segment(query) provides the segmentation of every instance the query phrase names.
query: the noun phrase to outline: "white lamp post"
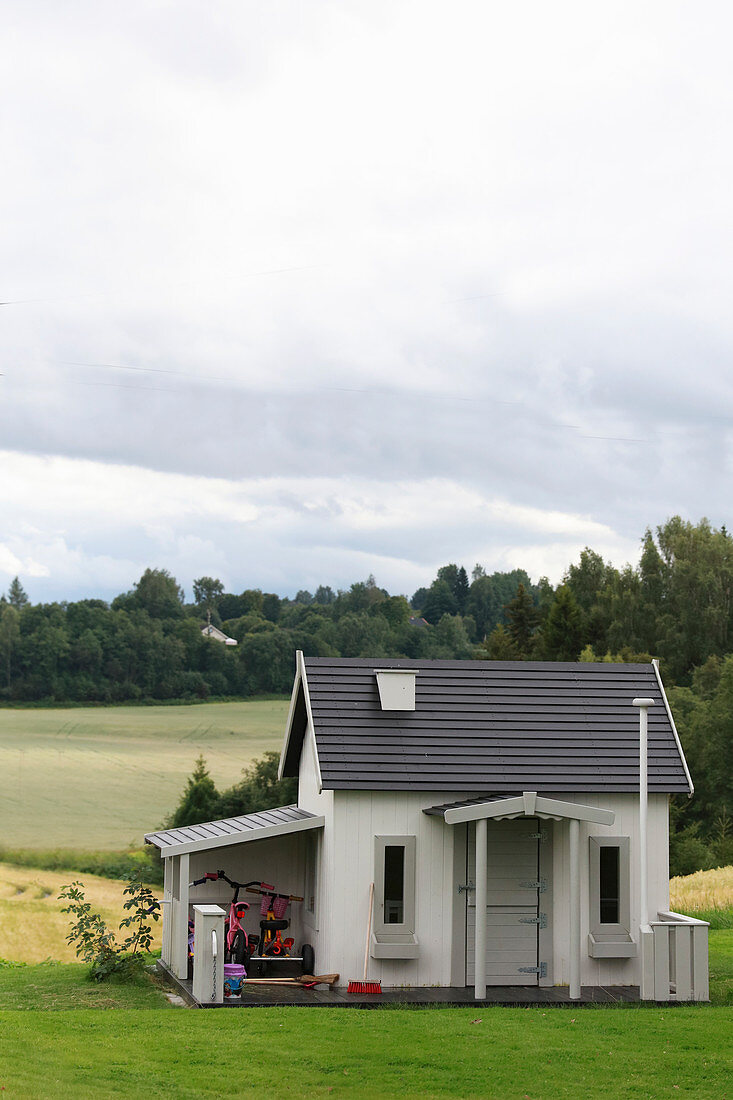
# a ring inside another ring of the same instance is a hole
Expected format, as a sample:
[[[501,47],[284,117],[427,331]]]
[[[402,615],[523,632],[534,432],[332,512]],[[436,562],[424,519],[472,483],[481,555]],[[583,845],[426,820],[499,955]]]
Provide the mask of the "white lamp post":
[[[632,705],[639,708],[640,727],[639,734],[639,773],[640,777],[639,796],[639,880],[640,892],[639,915],[640,928],[647,923],[648,912],[647,863],[647,823],[648,757],[647,747],[648,715],[648,708],[654,705],[654,700],[650,698],[634,698]]]

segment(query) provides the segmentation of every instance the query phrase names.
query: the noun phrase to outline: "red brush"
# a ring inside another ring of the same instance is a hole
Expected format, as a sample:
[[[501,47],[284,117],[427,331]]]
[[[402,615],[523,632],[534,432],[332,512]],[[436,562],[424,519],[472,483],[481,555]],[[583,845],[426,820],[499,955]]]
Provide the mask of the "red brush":
[[[371,931],[374,889],[374,883],[370,883],[369,900],[369,905],[366,940],[363,975],[363,980],[350,980],[348,984],[347,992],[359,994],[382,994],[381,980],[367,979],[367,971]]]

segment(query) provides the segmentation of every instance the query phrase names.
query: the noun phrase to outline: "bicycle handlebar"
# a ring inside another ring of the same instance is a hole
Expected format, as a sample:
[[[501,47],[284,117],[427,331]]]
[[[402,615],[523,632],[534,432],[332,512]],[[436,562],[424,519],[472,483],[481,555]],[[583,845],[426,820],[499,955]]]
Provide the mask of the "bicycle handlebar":
[[[240,883],[230,879],[222,870],[215,873],[211,872],[205,874],[202,878],[193,881],[189,883],[189,887],[199,886],[211,880],[216,881],[220,879],[224,880],[227,884],[236,889],[248,889],[259,886],[260,890],[250,892],[274,892],[274,886],[258,880],[253,880],[246,883]]]

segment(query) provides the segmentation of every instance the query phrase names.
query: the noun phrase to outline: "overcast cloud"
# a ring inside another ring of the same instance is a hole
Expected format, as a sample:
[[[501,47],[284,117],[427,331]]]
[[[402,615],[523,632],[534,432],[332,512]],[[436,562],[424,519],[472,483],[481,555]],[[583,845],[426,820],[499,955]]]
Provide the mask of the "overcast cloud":
[[[728,524],[732,399],[732,80],[729,54],[733,17],[729,4],[647,3],[496,3],[393,0],[77,3],[10,2],[0,46],[1,123],[0,328],[0,592],[17,572],[34,600],[112,595],[130,587],[146,566],[168,567],[190,593],[192,577],[215,574],[234,592],[253,585],[285,594],[321,583],[342,587],[371,573],[391,591],[412,592],[448,560],[559,578],[587,543],[618,564],[636,560],[642,530],[674,514]]]

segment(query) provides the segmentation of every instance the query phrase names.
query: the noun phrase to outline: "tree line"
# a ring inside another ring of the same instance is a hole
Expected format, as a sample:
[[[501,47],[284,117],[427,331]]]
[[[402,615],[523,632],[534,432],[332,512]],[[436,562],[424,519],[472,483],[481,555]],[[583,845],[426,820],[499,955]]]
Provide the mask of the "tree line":
[[[676,517],[643,535],[639,565],[616,568],[587,547],[555,587],[544,577],[534,583],[524,569],[489,573],[478,563],[470,572],[454,562],[441,567],[430,586],[418,588],[411,597],[390,594],[371,577],[336,592],[326,584],[287,598],[253,588],[230,594],[216,577],[197,578],[191,601],[166,569],[147,569],[131,590],[108,603],[97,599],[32,605],[17,577],[0,600],[0,703],[110,703],[199,700],[290,692],[297,648],[312,656],[519,660],[646,661],[658,657],[697,788],[697,796],[689,805],[678,799],[674,809],[679,845],[686,845],[691,861],[733,860],[728,812],[733,805],[731,766],[733,730],[733,542],[725,527],[715,530],[705,519],[695,525]],[[239,642],[234,648],[201,634],[207,620]]]

